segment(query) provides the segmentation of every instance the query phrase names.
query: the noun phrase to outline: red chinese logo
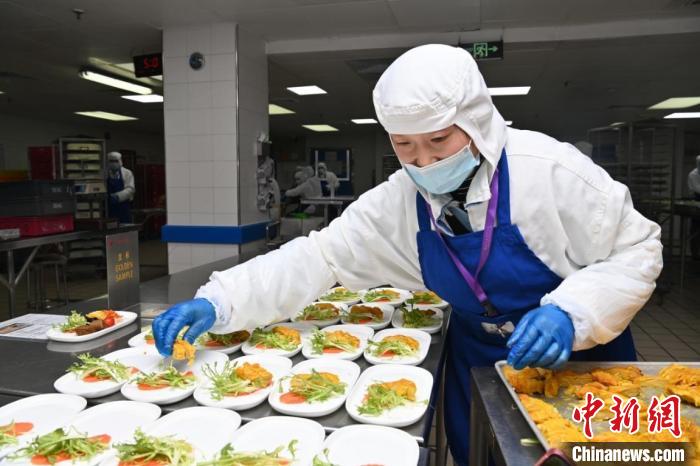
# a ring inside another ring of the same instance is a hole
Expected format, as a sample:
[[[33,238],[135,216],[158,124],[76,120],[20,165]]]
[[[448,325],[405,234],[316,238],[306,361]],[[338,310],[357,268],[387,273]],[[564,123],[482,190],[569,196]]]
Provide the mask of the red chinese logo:
[[[664,430],[668,430],[677,438],[681,437],[682,432],[680,424],[680,407],[681,399],[676,395],[671,395],[660,401],[658,396],[653,396],[647,412],[649,424],[648,429],[649,433],[659,433]]]
[[[573,420],[578,423],[582,422],[584,423],[583,434],[589,439],[593,438],[592,425],[592,420],[599,411],[603,408],[605,403],[602,399],[596,397],[591,393],[589,391],[586,395],[586,400],[583,406],[574,408],[572,415]]]
[[[639,415],[640,405],[637,399],[633,397],[626,402],[618,395],[613,395],[612,397],[614,404],[610,408],[614,415],[614,416],[609,422],[611,432],[622,432],[623,428],[628,430],[629,434],[636,434],[639,430]]]

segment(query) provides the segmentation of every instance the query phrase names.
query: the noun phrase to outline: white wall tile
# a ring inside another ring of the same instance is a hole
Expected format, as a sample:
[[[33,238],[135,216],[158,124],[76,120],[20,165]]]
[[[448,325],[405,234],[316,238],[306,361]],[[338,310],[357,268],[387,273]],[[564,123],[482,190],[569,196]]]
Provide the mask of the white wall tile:
[[[197,266],[207,264],[212,262],[215,260],[214,245],[204,244],[192,244],[192,265]]]
[[[188,58],[184,56],[175,56],[171,57],[164,57],[163,70],[164,83],[184,83],[188,82],[188,68],[189,70]]]
[[[178,56],[181,57],[186,55],[188,36],[188,32],[185,28],[177,27],[167,28],[163,30],[163,57],[174,57]]]
[[[188,145],[189,160],[194,162],[203,161],[211,161],[214,159],[213,154],[213,141],[211,135],[194,135],[189,137],[189,147]]]
[[[211,71],[211,81],[231,81],[236,79],[235,54],[231,53],[232,54],[222,54],[209,56],[208,64]]]
[[[214,214],[210,213],[191,213],[190,215],[191,225],[201,225],[208,226],[214,224]]]
[[[168,185],[166,193],[167,197],[167,201],[168,213],[181,213],[188,214],[190,211],[190,197],[189,188],[185,187],[173,187]]]
[[[190,188],[190,213],[213,213],[213,188]]]
[[[167,216],[167,223],[170,225],[190,225],[190,217],[189,213],[178,213],[170,211],[170,205],[167,206],[169,210]],[[189,204],[189,192],[188,194],[188,206]],[[168,204],[172,201],[168,198]],[[179,189],[178,187],[174,189]]]
[[[235,53],[236,47],[236,23],[214,23],[211,28],[211,54],[230,53]]]
[[[182,162],[188,160],[189,146],[188,137],[185,135],[172,135],[170,136],[166,136],[165,141],[166,159],[166,163],[173,162]]]
[[[236,212],[237,198],[237,192],[236,188],[214,188],[214,214],[227,213],[231,214]]]
[[[192,69],[188,63],[187,76],[187,82],[207,82],[211,81],[212,68],[210,62],[212,55],[207,55],[209,56],[205,56],[205,61],[204,66],[199,69]]]
[[[188,41],[187,45],[188,49],[188,55],[194,52],[199,52],[205,55],[205,56],[211,53],[211,25],[208,24],[204,25],[199,25],[189,28],[188,35]]]
[[[234,226],[238,225],[237,211],[231,214],[227,214],[219,213],[215,214],[214,224],[218,226]]]
[[[236,86],[235,81],[216,81],[211,83],[211,107],[236,107]]]
[[[166,162],[166,187],[189,187],[189,163],[185,162]]]
[[[174,262],[178,263],[191,264],[191,245],[184,243],[168,243],[168,256],[169,262]]]
[[[190,165],[190,187],[206,187],[211,188],[214,180],[214,162],[192,162]]]
[[[213,157],[215,161],[230,161],[236,159],[236,136],[233,134],[212,134],[213,148]]]
[[[236,128],[236,111],[235,107],[228,107],[224,108],[211,108],[211,134],[235,134]]]
[[[239,255],[239,245],[214,245],[214,259],[219,260],[231,257],[235,257]]]
[[[189,83],[188,98],[189,96],[188,103],[189,108],[194,109],[208,108],[212,106],[212,87],[210,82],[195,82]]]
[[[211,128],[211,113],[210,109],[205,108],[203,109],[191,109],[188,111],[189,129],[189,134],[194,135],[205,135],[210,134]]]
[[[172,83],[168,81],[164,86],[164,110],[183,110],[188,108],[188,85],[185,83]]]
[[[237,166],[236,162],[222,162],[216,161],[214,164],[214,187],[236,187],[238,182],[237,177]]]
[[[191,264],[192,263],[176,263],[169,259],[168,264],[168,272],[169,274],[173,274],[186,270],[193,268]]]
[[[164,129],[166,135],[177,135],[188,134],[189,130],[188,125],[188,112],[185,110],[164,110]]]

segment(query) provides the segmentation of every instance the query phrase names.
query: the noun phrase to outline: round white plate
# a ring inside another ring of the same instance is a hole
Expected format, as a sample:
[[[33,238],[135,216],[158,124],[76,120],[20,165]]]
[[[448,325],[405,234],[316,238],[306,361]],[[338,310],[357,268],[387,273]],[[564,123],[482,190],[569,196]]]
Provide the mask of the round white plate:
[[[421,310],[431,310],[435,312],[434,318],[439,319],[439,322],[432,326],[415,328],[417,330],[424,331],[431,334],[438,333],[442,329],[444,317],[444,313],[441,309],[434,307],[421,308]],[[394,313],[392,319],[392,323],[393,327],[399,328],[403,328],[403,313],[401,309],[397,309]]]
[[[79,395],[88,398],[95,398],[105,396],[118,391],[127,381],[119,382],[111,380],[92,382],[84,382],[76,373],[66,373],[54,382],[54,387],[58,392],[68,394]],[[133,367],[142,372],[146,372],[157,366],[162,359],[155,349],[143,347],[137,348],[128,348],[116,351],[103,356],[103,359],[114,361],[119,361],[128,366]]]
[[[57,394],[42,394],[20,399],[0,407],[0,425],[6,425],[12,422],[31,422],[33,426],[32,430],[18,437],[18,444],[0,448],[0,458],[13,451],[24,446],[34,437],[45,434],[66,424],[85,408],[87,401],[83,398],[75,395]]]
[[[224,354],[231,354],[236,352],[241,349],[244,342],[239,343],[234,345],[226,346],[209,346],[205,344],[201,344],[197,341],[195,345],[198,350],[208,350],[220,352]],[[198,338],[206,338],[207,332],[206,332]],[[249,330],[249,333],[252,334],[252,331]]]
[[[217,351],[226,354],[231,354],[236,352],[242,347],[243,343],[229,346],[209,346],[195,342],[195,347],[199,350]],[[132,347],[147,346],[155,346],[155,343],[149,343],[144,337],[149,333],[150,329],[147,329],[132,337],[128,341],[128,345]],[[206,335],[206,333],[202,335]]]
[[[56,328],[52,328],[48,330],[46,335],[48,339],[61,342],[69,342],[71,343],[82,342],[98,338],[106,334],[128,325],[135,321],[137,317],[137,313],[126,311],[116,311],[122,318],[112,326],[90,334],[79,336],[72,332],[63,332]]]
[[[350,361],[334,359],[315,359],[301,362],[292,368],[289,375],[302,374],[309,374],[312,370],[336,374],[347,386],[343,395],[335,397],[323,402],[292,404],[286,404],[280,401],[281,395],[289,391],[291,378],[284,378],[279,380],[270,394],[268,399],[273,409],[284,414],[306,417],[319,417],[327,415],[335,411],[342,406],[344,401],[360,374],[360,367],[355,363]]]
[[[368,368],[362,374],[346,401],[346,410],[351,417],[361,423],[381,425],[392,427],[404,427],[412,424],[419,420],[425,413],[430,398],[433,382],[433,377],[427,370],[413,366],[401,365],[391,365],[383,364]],[[369,386],[375,383],[395,381],[403,378],[413,381],[416,385],[416,403],[408,406],[403,406],[388,410],[377,416],[370,416],[359,414],[358,408],[361,404]]]
[[[328,449],[328,458],[331,463],[338,466],[353,466],[371,464],[386,466],[416,466],[419,459],[419,448],[416,440],[409,434],[401,430],[389,427],[370,425],[352,425],[338,429],[329,435],[324,444],[324,449]]]
[[[337,309],[339,313],[338,317],[333,319],[321,320],[299,320],[295,317],[292,321],[295,322],[306,323],[314,325],[319,328],[323,328],[332,325],[337,324],[340,320],[340,315],[347,310],[347,306],[341,303],[316,301],[309,305],[322,304],[331,304]]]
[[[379,330],[384,328],[388,326],[391,321],[393,315],[395,311],[393,306],[388,304],[367,303],[365,304],[361,304],[359,305],[371,307],[376,307],[382,310],[383,314],[383,319],[379,322],[368,322],[363,324],[358,324],[365,326],[369,327],[375,330]],[[353,324],[347,321],[345,317],[340,320],[344,324],[355,325],[359,325],[357,324]],[[350,306],[347,311],[350,312],[354,306]]]
[[[419,343],[419,349],[417,355],[410,357],[389,356],[389,357],[378,356],[371,355],[369,346],[364,352],[365,359],[372,364],[396,364],[419,365],[424,361],[429,351],[431,340],[431,336],[427,332],[411,329],[397,329],[386,329],[377,333],[372,340],[379,343],[384,337],[395,335],[404,335],[416,339]]]
[[[414,304],[413,306],[417,309],[429,309],[434,308],[443,309],[445,308],[450,304],[442,299],[439,303],[433,304]],[[427,290],[418,290],[421,292],[425,292]],[[411,298],[413,298],[413,293],[411,293]]]
[[[385,304],[394,306],[398,306],[408,299],[412,297],[411,292],[406,290],[396,288],[386,287],[379,287],[371,289],[364,289],[359,292],[362,302],[369,304]],[[387,301],[374,301],[370,302],[365,300],[365,296],[368,292],[373,291],[377,291],[380,290],[390,290],[399,293],[400,297],[396,299]]]
[[[180,372],[191,371],[195,374],[196,381],[193,385],[185,389],[166,388],[154,390],[140,390],[137,385],[135,377],[121,387],[121,392],[124,397],[131,400],[158,404],[161,405],[174,403],[183,400],[192,394],[200,382],[205,378],[201,371],[203,366],[207,364],[212,365],[216,363],[223,365],[228,359],[227,355],[214,351],[196,351],[195,360],[191,366],[187,364],[187,361],[173,361],[173,366],[177,368]],[[154,367],[151,371],[158,370],[158,367]]]
[[[197,388],[194,393],[195,400],[200,404],[206,406],[238,410],[244,410],[252,408],[266,400],[278,379],[288,373],[292,366],[292,361],[285,357],[270,355],[247,355],[235,359],[231,362],[239,365],[247,362],[252,364],[257,363],[273,374],[272,384],[268,387],[262,389],[248,395],[240,396],[227,396],[220,400],[213,399],[209,390],[211,384],[205,376],[203,381]]]
[[[329,302],[338,304],[351,305],[360,302],[359,292],[358,297],[353,299],[337,301],[332,301],[323,299],[323,296],[328,294],[340,288],[343,288],[348,289],[345,287],[340,286],[338,287],[334,287],[330,289],[324,293],[318,298],[318,302]]]
[[[233,439],[233,434],[240,425],[241,419],[237,412],[218,408],[206,407],[191,407],[178,410],[164,416],[143,429],[146,434],[160,437],[171,436],[186,441],[192,445],[195,451],[195,457],[197,462],[210,459],[222,448]],[[113,456],[100,466],[117,466],[119,460]]]
[[[130,338],[127,343],[131,347],[137,347],[144,346],[155,347],[155,341],[149,344],[145,337],[149,332],[151,330],[145,330]]]
[[[365,325],[344,324],[346,325],[334,325],[323,329],[322,332],[330,332],[340,330],[344,331],[356,337],[360,340],[360,345],[355,352],[324,353],[320,354],[315,354],[312,349],[311,338],[304,340],[302,351],[303,356],[309,359],[325,358],[332,359],[341,359],[354,360],[361,356],[367,346],[367,342],[374,334],[374,330]]]
[[[280,349],[257,348],[256,346],[251,345],[249,340],[244,343],[242,347],[242,352],[247,355],[266,354],[287,357],[291,357],[299,353],[303,345],[303,341],[311,336],[313,330],[317,328],[317,327],[311,324],[298,322],[293,322],[289,323],[279,323],[268,326],[263,329],[269,330],[275,327],[282,326],[297,329],[301,334],[301,343],[294,350],[288,351]]]
[[[250,422],[241,427],[233,436],[232,447],[237,451],[246,452],[263,451],[270,451],[282,446],[286,447],[293,440],[297,440],[296,449],[296,459],[293,464],[306,466],[311,465],[314,455],[322,450],[325,431],[320,424],[312,420],[294,417],[276,416],[270,416]],[[286,450],[282,456],[292,459]]]

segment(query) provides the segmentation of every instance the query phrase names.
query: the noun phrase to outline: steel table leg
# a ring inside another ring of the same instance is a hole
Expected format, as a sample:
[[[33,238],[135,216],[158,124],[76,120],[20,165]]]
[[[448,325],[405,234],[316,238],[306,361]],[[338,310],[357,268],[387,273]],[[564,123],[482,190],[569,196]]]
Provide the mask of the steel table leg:
[[[471,396],[469,449],[469,466],[482,466],[488,464],[488,425],[485,421],[486,417],[486,413],[481,396],[472,381],[471,392]]]
[[[444,368],[443,368],[441,377],[437,408],[436,417],[436,466],[445,466],[447,459],[447,447],[444,423]]]

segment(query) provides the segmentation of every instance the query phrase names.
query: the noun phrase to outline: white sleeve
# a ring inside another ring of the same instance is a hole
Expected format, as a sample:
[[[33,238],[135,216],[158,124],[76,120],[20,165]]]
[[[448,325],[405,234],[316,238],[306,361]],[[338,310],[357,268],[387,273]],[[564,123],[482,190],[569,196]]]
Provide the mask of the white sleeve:
[[[598,344],[605,344],[617,337],[629,324],[635,315],[649,299],[655,287],[655,282],[662,269],[662,246],[660,240],[660,227],[635,210],[627,187],[613,180],[599,167],[592,163],[577,165],[581,171],[575,176],[570,174],[559,186],[565,186],[566,193],[561,193],[560,199],[575,199],[576,203],[562,201],[558,207],[560,219],[569,240],[565,253],[569,261],[580,269],[566,277],[556,289],[543,297],[541,304],[555,304],[571,316],[575,329],[574,350],[588,349]]]
[[[135,182],[134,177],[132,171],[121,167],[121,172],[124,185],[124,189],[114,194],[118,197],[119,202],[132,201],[135,193]]]
[[[379,186],[361,196],[327,227],[306,237],[298,238],[273,251],[227,270],[213,273],[209,282],[198,290],[196,297],[206,298],[213,303],[217,313],[217,320],[212,332],[227,333],[238,329],[251,328],[290,318],[337,282],[354,290],[388,283],[399,287],[422,288],[422,281],[417,257],[415,207],[407,216],[406,209],[415,198],[408,200],[405,185],[394,179]]]

